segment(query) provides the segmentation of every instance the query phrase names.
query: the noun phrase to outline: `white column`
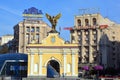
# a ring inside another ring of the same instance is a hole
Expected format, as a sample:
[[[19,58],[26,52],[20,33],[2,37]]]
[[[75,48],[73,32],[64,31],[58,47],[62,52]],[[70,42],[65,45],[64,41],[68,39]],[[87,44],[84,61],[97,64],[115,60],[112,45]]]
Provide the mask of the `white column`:
[[[64,56],[64,76],[66,76],[66,64],[67,66],[66,61],[66,53],[64,52],[63,56],[64,54],[63,58]]]
[[[42,75],[42,54],[40,52],[39,57],[39,75]]]
[[[75,65],[76,67],[75,62],[75,56],[73,51],[72,54],[72,76],[74,76],[75,72]]]
[[[34,56],[35,55],[31,54],[31,65],[30,63],[31,67],[30,74],[33,75],[34,65]]]

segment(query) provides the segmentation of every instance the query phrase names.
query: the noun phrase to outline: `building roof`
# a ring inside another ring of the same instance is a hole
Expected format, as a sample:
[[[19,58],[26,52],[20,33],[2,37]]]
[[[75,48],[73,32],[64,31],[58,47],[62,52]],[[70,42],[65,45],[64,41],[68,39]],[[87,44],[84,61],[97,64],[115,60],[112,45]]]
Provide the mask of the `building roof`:
[[[27,54],[19,53],[8,53],[6,54],[1,54],[0,57],[0,62],[6,60],[23,60],[27,61]]]
[[[1,54],[0,57],[0,70],[3,64],[6,60],[25,60],[23,61],[27,62],[28,58],[27,54],[19,53],[9,53],[5,54]]]

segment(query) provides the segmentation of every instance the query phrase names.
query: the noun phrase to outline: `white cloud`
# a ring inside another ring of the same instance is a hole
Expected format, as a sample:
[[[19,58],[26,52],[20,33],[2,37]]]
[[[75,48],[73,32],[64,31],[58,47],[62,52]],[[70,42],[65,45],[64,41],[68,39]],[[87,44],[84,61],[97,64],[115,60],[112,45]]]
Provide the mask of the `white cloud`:
[[[20,13],[21,12],[16,11],[18,10],[8,8],[4,6],[0,6],[0,10],[3,11],[7,12],[14,15],[21,16]]]

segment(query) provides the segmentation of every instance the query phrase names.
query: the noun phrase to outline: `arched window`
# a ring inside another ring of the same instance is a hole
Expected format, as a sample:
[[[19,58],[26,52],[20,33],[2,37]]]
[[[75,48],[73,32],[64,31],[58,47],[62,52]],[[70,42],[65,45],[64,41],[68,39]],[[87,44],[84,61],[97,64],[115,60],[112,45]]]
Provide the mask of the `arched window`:
[[[93,18],[93,25],[97,25],[97,21],[96,18]]]
[[[85,26],[89,26],[89,20],[87,19],[85,19]]]
[[[81,26],[81,20],[79,18],[77,21],[78,26]]]

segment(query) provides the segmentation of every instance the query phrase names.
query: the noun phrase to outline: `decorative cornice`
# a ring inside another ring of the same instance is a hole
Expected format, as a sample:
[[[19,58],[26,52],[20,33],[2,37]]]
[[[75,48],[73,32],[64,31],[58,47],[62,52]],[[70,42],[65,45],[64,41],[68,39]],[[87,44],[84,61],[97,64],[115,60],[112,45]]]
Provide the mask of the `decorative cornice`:
[[[58,48],[78,48],[78,46],[28,46],[25,48],[51,48],[49,49]]]

